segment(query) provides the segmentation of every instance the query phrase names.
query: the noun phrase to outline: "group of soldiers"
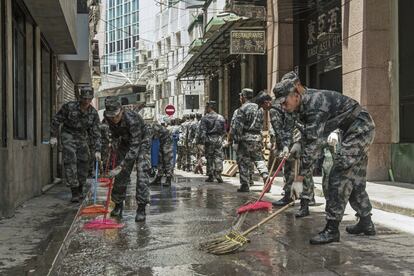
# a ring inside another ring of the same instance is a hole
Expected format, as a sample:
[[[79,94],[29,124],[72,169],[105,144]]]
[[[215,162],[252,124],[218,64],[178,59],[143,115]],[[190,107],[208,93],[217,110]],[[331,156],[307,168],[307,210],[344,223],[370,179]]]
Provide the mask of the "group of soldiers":
[[[286,205],[293,201],[292,188],[295,178],[295,162],[299,161],[299,174],[296,179],[302,183],[303,189],[299,196],[301,205],[296,217],[309,216],[309,205],[314,204],[313,182],[312,178],[315,162],[324,155],[324,166],[323,188],[326,201],[326,226],[321,232],[310,240],[311,244],[322,244],[340,240],[339,228],[348,200],[360,219],[357,224],[346,228],[347,233],[375,235],[375,227],[371,219],[371,205],[366,190],[366,172],[369,147],[375,137],[375,126],[370,114],[354,100],[337,92],[313,89],[303,86],[295,72],[288,72],[273,89],[274,99],[265,90],[255,94],[252,89],[245,88],[239,93],[240,107],[234,111],[227,133],[225,118],[216,112],[216,102],[210,101],[206,103],[204,116],[197,114],[185,115],[183,119],[172,119],[168,126],[155,123],[146,123],[136,111],[124,109],[114,96],[105,100],[104,122],[100,123],[97,111],[90,105],[94,90],[86,88],[81,90],[79,101],[65,104],[52,120],[50,144],[56,144],[59,126],[63,123],[61,135],[66,180],[72,191],[72,201],[79,201],[86,179],[91,155],[98,163],[102,158],[101,153],[113,163],[110,173],[114,178],[112,198],[116,205],[110,215],[122,218],[123,205],[133,166],[137,164],[137,181],[136,190],[137,210],[136,221],[145,221],[145,207],[149,201],[149,175],[151,171],[151,145],[155,139],[159,141],[159,158],[158,171],[153,183],[159,184],[165,175],[164,185],[170,186],[176,160],[178,169],[203,174],[202,157],[206,158],[206,182],[223,182],[222,176],[224,153],[222,148],[231,145],[237,154],[240,182],[239,192],[249,192],[253,183],[252,176],[256,166],[265,184],[273,173],[265,163],[262,151],[265,111],[268,111],[273,142],[266,146],[273,151],[274,163],[284,161],[284,197],[272,203],[277,206]],[[88,137],[92,137],[94,142],[88,148]],[[106,139],[104,133],[110,133],[112,140]],[[176,155],[173,149],[176,145]]]

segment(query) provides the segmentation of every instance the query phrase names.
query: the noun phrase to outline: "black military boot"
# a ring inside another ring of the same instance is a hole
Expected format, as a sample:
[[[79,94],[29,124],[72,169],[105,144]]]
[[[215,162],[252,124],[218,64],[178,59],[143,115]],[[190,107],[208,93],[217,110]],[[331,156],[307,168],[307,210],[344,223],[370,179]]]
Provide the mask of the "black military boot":
[[[238,190],[237,188],[237,192],[250,192],[249,186],[247,185],[241,185],[241,186]]]
[[[71,198],[71,202],[74,203],[78,203],[80,202],[79,191],[79,187],[75,187],[77,188],[71,188],[72,197]]]
[[[328,220],[324,230],[322,231],[317,235],[311,239],[310,240],[310,244],[316,245],[319,244],[325,244],[333,242],[339,242],[340,238],[340,233],[338,228],[339,226],[340,221],[332,220]]]
[[[295,217],[301,218],[299,217],[305,217],[309,215],[309,199],[301,199],[300,205],[301,204],[299,211],[295,214]]]
[[[360,234],[362,233],[366,235],[370,235],[371,236],[376,235],[376,232],[375,227],[371,219],[371,215],[369,215],[365,217],[361,217],[356,225],[348,226],[346,227],[346,231],[350,234]]]
[[[122,219],[123,205],[124,205],[122,201],[121,203],[117,203],[116,202],[115,207],[110,214],[112,217],[116,217],[120,219]]]
[[[206,178],[205,182],[214,182],[214,179],[212,175],[209,175],[207,179]]]
[[[219,172],[216,176],[216,178],[218,182],[219,183],[223,183],[223,180],[220,173]]]
[[[138,207],[136,213],[135,222],[141,222],[145,221],[146,217],[145,208],[146,208],[146,204],[138,204]]]
[[[167,176],[164,184],[162,185],[165,186],[171,186],[171,176]]]
[[[294,200],[290,198],[288,194],[291,194],[286,192],[285,193],[285,194],[282,199],[278,200],[279,201],[272,202],[272,205],[277,206],[284,206],[292,202]]]

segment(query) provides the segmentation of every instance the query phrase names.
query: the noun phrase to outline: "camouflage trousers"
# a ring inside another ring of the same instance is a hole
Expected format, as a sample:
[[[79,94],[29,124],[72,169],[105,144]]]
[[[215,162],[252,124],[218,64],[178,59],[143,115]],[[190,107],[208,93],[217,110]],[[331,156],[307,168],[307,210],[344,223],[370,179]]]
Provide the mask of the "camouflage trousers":
[[[194,166],[195,154],[195,146],[193,145],[188,145],[185,152],[185,169],[190,170],[192,170]]]
[[[296,160],[299,158],[295,157],[291,157],[293,158],[288,158],[285,163],[283,168],[284,182],[285,183],[283,188],[284,192],[286,195],[290,195],[292,185],[295,179],[295,166]],[[312,171],[309,175],[305,176],[302,183],[303,189],[303,190],[300,196],[301,199],[312,199],[314,196],[314,183],[312,175]]]
[[[71,188],[75,188],[79,186],[85,186],[89,170],[89,149],[87,140],[66,132],[62,132],[61,136],[62,140],[63,151],[63,155],[64,173],[66,181],[66,185]]]
[[[210,176],[220,175],[222,173],[223,169],[224,154],[222,146],[222,141],[221,137],[219,137],[215,138],[209,139],[209,141],[205,143],[205,155],[207,162],[206,167],[207,175]]]
[[[173,172],[173,147],[172,143],[165,143],[160,145],[159,158],[158,171],[158,175],[160,176],[164,176],[168,177],[172,176]]]
[[[366,175],[368,160],[368,155],[369,147],[373,142],[375,135],[375,125],[370,115],[366,112],[362,111],[357,118],[343,135],[339,151],[334,158],[332,167],[329,176],[328,193],[326,208],[327,219],[341,221],[348,201],[359,217],[364,217],[370,215],[372,207],[366,189]]]
[[[137,204],[145,204],[149,203],[150,199],[149,180],[149,172],[151,168],[150,159],[150,145],[142,145],[137,159],[137,171],[136,194],[136,198]],[[114,184],[111,196],[113,202],[118,203],[125,201],[126,197],[127,188],[130,184],[131,180],[130,176],[133,168],[135,164],[132,164],[122,170],[115,178]],[[120,164],[124,158],[128,150],[123,148],[116,150],[116,167]]]
[[[268,170],[263,157],[262,150],[262,143],[258,141],[241,141],[237,153],[237,161],[239,170],[240,182],[241,186],[247,186],[251,183],[251,179],[254,172],[254,168],[253,164],[255,165],[259,172],[262,177],[268,174]]]
[[[177,162],[177,168],[180,169],[184,169],[185,159],[185,147],[183,146],[178,146],[177,149],[177,159],[176,164]]]

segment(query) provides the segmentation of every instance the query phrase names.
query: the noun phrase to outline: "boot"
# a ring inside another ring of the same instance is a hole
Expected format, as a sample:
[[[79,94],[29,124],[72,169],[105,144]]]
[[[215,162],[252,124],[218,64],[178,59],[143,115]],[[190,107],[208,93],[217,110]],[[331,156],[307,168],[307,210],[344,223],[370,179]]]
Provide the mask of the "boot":
[[[293,200],[290,198],[288,194],[291,194],[286,192],[285,193],[285,194],[282,199],[278,200],[279,201],[272,202],[272,205],[277,206],[284,206],[292,202]]]
[[[123,202],[119,203],[117,203],[116,202],[115,207],[110,214],[112,218],[113,217],[116,217],[120,219],[122,219],[123,206]]]
[[[77,188],[71,188],[72,197],[71,198],[71,202],[74,203],[78,203],[80,202],[79,193],[79,187],[75,187]]]
[[[145,221],[146,217],[145,208],[146,208],[146,204],[138,204],[138,207],[136,213],[135,222],[141,222]]]
[[[360,217],[360,219],[356,225],[348,226],[346,227],[346,231],[350,234],[360,234],[362,233],[366,235],[372,236],[376,234],[375,226],[374,225],[371,219],[371,215],[369,215],[365,217]]]
[[[239,192],[250,192],[249,186],[247,185],[241,185],[241,187],[236,191]]]
[[[164,184],[162,185],[165,186],[171,186],[171,176],[167,176]]]
[[[206,178],[205,182],[214,182],[214,179],[212,175],[209,175],[207,179]]]
[[[295,217],[299,218],[301,217],[305,217],[309,215],[309,200],[307,199],[301,199],[300,205],[301,204],[299,211],[295,214]]]
[[[333,242],[339,242],[340,238],[340,233],[338,228],[339,226],[340,221],[332,220],[328,220],[324,230],[310,240],[310,244],[316,245],[319,244],[325,244]]]
[[[156,175],[158,176],[153,180],[155,181],[151,182],[151,185],[160,185],[161,183],[161,176],[160,175]]]
[[[309,206],[315,206],[316,204],[315,198],[314,195],[313,195],[309,202]]]
[[[220,173],[219,172],[216,176],[216,178],[218,182],[219,183],[223,183],[223,180]]]

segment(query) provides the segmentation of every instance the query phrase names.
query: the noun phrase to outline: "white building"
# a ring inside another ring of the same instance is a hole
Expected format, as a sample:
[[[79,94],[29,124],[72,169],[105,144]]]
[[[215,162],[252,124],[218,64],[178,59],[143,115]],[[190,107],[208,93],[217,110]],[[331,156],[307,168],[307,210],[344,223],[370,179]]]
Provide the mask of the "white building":
[[[164,117],[165,113],[164,109],[166,105],[172,104],[176,107],[176,112],[173,117],[180,117],[184,114],[195,112],[202,112],[204,108],[204,83],[202,79],[194,78],[190,80],[182,81],[177,81],[177,75],[191,56],[189,52],[189,48],[194,36],[198,36],[197,32],[193,31],[190,27],[197,17],[197,13],[199,12],[191,2],[196,2],[203,3],[203,1],[176,1],[159,0],[155,1],[140,1],[139,38],[140,36],[137,56],[138,72],[138,79],[147,81],[147,104],[154,104],[157,119]]]

